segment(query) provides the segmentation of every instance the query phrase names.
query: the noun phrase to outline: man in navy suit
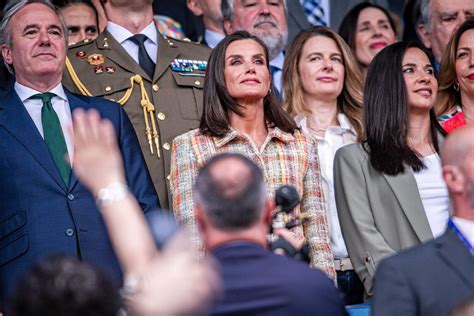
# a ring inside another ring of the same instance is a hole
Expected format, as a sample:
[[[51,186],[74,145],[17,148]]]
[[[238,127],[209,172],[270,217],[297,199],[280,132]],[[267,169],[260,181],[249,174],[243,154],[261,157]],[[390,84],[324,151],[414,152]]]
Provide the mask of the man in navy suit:
[[[0,98],[0,299],[7,299],[23,274],[39,261],[52,254],[70,255],[88,261],[119,282],[121,278],[120,270],[103,222],[95,204],[95,198],[77,179],[69,167],[74,163],[73,141],[67,129],[71,123],[71,112],[77,108],[94,108],[104,117],[108,118],[114,126],[123,156],[128,184],[145,212],[159,204],[132,127],[125,113],[117,104],[100,99],[78,96],[65,91],[61,83],[66,54],[66,28],[52,6],[46,1],[21,0],[6,12],[1,25],[2,53],[7,66],[13,69],[16,81],[13,87]],[[101,203],[108,203],[124,193],[118,188],[104,193],[96,199]],[[100,61],[100,55],[91,61]]]
[[[441,153],[443,165],[443,176],[449,190],[453,212],[453,216],[449,221],[447,230],[442,236],[425,244],[400,253],[381,262],[375,277],[374,304],[373,315],[382,315],[386,316],[397,315],[448,315],[453,309],[474,299],[474,147],[474,125],[468,125],[454,131],[444,142]]]
[[[238,154],[218,154],[201,168],[196,180],[195,189],[196,216],[205,246],[209,249],[220,264],[224,290],[220,301],[214,306],[213,315],[345,315],[342,296],[335,287],[333,282],[321,271],[310,268],[305,264],[283,256],[276,255],[267,250],[267,236],[272,219],[272,212],[275,207],[274,200],[266,198],[266,187],[261,170],[249,159]]]

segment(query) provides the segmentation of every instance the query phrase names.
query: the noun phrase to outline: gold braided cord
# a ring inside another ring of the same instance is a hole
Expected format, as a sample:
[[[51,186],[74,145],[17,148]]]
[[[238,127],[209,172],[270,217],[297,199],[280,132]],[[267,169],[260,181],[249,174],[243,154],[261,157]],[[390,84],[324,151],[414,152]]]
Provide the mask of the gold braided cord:
[[[68,70],[72,80],[82,94],[86,96],[92,96],[92,94],[91,94],[80,80],[71,63],[68,57],[66,57],[66,67]]]
[[[130,78],[130,88],[127,89],[123,97],[117,101],[119,104],[123,106],[129,99],[133,91],[135,81],[140,80],[141,80],[141,78],[139,74],[135,75]]]
[[[142,77],[136,74],[135,78],[135,82],[139,84],[141,89],[141,105],[144,109],[145,120],[146,128],[146,133],[149,144],[151,149],[151,153],[153,154],[153,146],[151,138],[153,138],[156,148],[158,158],[160,158],[159,141],[159,136],[156,125],[155,118],[155,106],[151,103],[148,95],[145,88]],[[148,123],[148,119],[146,113],[148,113],[149,115],[152,127],[151,135]],[[146,112],[145,111],[146,108]]]
[[[125,92],[124,96],[116,102],[123,106],[128,101],[134,89],[135,83],[139,85],[141,90],[141,98],[140,105],[143,110],[145,125],[145,132],[150,149],[151,154],[154,154],[153,143],[155,144],[158,158],[160,158],[159,141],[159,136],[155,119],[155,106],[151,103],[145,88],[142,77],[137,74],[130,78],[130,87]],[[71,63],[68,57],[66,57],[66,65],[72,80],[81,93],[86,96],[92,96],[92,95],[80,80]],[[152,128],[150,130],[150,120]]]

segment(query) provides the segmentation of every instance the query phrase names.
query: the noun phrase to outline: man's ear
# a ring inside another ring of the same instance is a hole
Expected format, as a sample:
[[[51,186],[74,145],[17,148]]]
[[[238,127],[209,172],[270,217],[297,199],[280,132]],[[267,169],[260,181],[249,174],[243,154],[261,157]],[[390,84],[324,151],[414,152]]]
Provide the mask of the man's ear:
[[[275,203],[274,199],[269,198],[268,197],[264,203],[263,212],[262,216],[264,222],[266,225],[270,225],[272,223],[273,217],[273,212],[275,209]]]
[[[186,1],[188,9],[194,14],[194,15],[199,16],[203,15],[203,11],[198,0],[188,0]]]
[[[203,210],[200,204],[199,203],[195,203],[195,217],[197,225],[200,231],[204,231],[206,229],[207,225],[207,221]]]
[[[417,33],[419,37],[423,43],[426,48],[431,49],[432,45],[431,43],[430,32],[428,32],[425,26],[425,24],[421,23],[419,25],[418,24]]]
[[[4,61],[11,65],[13,61],[11,57],[12,56],[11,51],[12,50],[5,45],[3,45],[1,46],[2,52],[2,54]]]
[[[234,32],[233,31],[233,30],[231,21],[229,19],[225,19],[223,23],[225,34],[228,35]]]
[[[465,186],[465,178],[460,169],[456,166],[450,165],[445,165],[447,166],[443,166],[442,171],[443,177],[449,191],[454,194],[460,194],[464,192]]]

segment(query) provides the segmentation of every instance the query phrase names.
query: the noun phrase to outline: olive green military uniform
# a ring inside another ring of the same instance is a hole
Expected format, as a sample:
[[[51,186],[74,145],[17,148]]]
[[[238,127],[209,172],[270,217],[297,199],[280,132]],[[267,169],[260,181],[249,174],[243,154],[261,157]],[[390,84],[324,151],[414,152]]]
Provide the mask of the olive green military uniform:
[[[154,76],[152,80],[139,65],[108,32],[104,31],[96,40],[71,46],[68,53],[67,70],[64,75],[63,82],[68,89],[73,92],[98,96],[122,103],[134,127],[151,176],[163,208],[170,208],[168,193],[168,176],[170,172],[170,151],[173,138],[198,126],[202,110],[202,90],[204,82],[204,73],[202,69],[183,71],[172,69],[171,64],[179,60],[190,60],[201,64],[207,61],[211,49],[198,44],[171,39],[158,35],[158,56]]]

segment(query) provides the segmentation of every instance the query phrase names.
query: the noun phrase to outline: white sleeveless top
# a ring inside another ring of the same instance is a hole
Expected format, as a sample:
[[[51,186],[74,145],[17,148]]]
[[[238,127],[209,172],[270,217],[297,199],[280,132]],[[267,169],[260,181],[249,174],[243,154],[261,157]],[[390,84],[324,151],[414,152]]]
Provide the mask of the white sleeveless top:
[[[449,216],[449,210],[450,206],[449,201],[449,195],[447,187],[442,177],[441,162],[439,155],[437,153],[421,158],[426,167],[426,168],[418,172],[414,172],[414,176],[417,183],[418,189],[432,233],[435,238],[444,233],[446,229]]]

